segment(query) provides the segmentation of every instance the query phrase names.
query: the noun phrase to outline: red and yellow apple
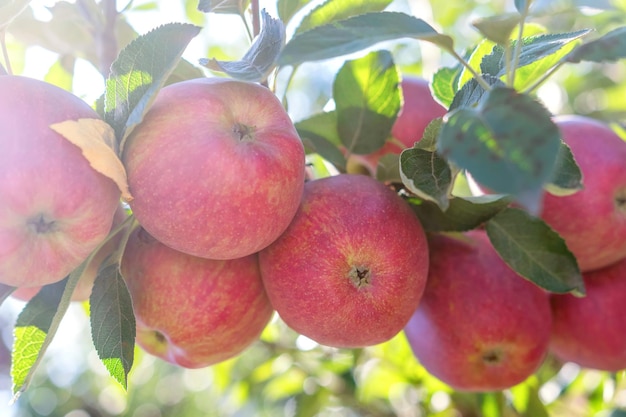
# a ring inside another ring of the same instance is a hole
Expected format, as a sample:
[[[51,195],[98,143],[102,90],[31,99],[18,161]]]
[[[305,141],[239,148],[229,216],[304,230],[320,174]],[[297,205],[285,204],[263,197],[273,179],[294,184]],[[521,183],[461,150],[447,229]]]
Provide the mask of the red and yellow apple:
[[[583,175],[584,189],[574,194],[566,196],[544,195],[541,216],[551,227],[563,237],[568,247],[575,256],[582,271],[588,271],[604,267],[626,257],[626,143],[608,126],[591,118],[580,116],[557,116],[554,120],[561,132],[564,142],[569,145]]]
[[[18,287],[40,286],[60,281],[79,265],[106,237],[111,227],[115,210],[119,203],[120,192],[113,181],[92,169],[78,148],[48,126],[55,123],[83,118],[99,118],[91,107],[74,95],[48,83],[24,77],[7,75],[0,78],[0,283]]]
[[[466,391],[492,391],[505,389],[522,382],[537,370],[547,353],[551,328],[551,313],[548,295],[539,287],[517,275],[498,255],[483,230],[475,230],[464,235],[456,236],[434,235],[429,239],[430,251],[430,268],[427,284],[421,303],[404,330],[409,343],[418,360],[431,374],[455,389]]]
[[[296,216],[284,234],[275,242],[259,254],[262,277],[270,301],[284,322],[293,329],[321,344],[336,347],[361,347],[384,342],[400,332],[419,303],[425,284],[428,267],[428,249],[423,228],[410,208],[398,195],[381,183],[367,176],[343,174],[307,182],[305,186],[303,198]]]
[[[550,349],[560,360],[572,362],[584,367],[615,372],[626,369],[626,316],[623,309],[626,304],[626,259],[606,267],[583,274],[586,291],[586,297],[575,297],[569,294],[552,294],[551,299],[553,315],[553,328]]]
[[[129,185],[134,198],[130,204],[134,214],[141,225],[158,240],[175,249],[192,255],[213,259],[235,259],[255,253],[272,243],[288,226],[298,207],[304,183],[305,161],[303,145],[288,115],[275,95],[268,89],[256,84],[221,78],[207,78],[180,82],[163,88],[140,125],[136,127],[128,139],[123,152],[123,161],[127,169]]]
[[[272,316],[273,311],[263,287],[256,254],[233,260],[212,260],[193,256],[171,249],[155,239],[141,226],[132,232],[125,249],[121,265],[121,272],[131,294],[137,329],[136,342],[147,352],[173,364],[188,368],[205,367],[236,356],[256,340]]]

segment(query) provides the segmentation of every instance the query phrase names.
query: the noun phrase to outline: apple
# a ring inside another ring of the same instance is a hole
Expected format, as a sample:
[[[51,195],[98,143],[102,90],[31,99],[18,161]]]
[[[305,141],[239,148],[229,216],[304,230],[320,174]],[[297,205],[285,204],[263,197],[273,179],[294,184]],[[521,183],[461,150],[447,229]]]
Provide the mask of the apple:
[[[555,116],[554,121],[560,129],[563,139],[569,146],[583,174],[584,189],[567,197],[545,194],[541,216],[550,226],[562,236],[568,247],[575,256],[582,271],[598,269],[616,262],[626,256],[626,143],[612,130],[604,124],[586,116]]]
[[[0,283],[17,287],[40,286],[60,281],[79,265],[103,240],[110,230],[116,208],[119,203],[120,191],[113,181],[92,169],[78,148],[48,126],[55,123],[83,118],[98,118],[97,113],[82,100],[68,92],[45,82],[24,77],[7,75],[0,77],[0,203]]]
[[[500,258],[491,244],[484,230],[475,230],[459,236],[433,235],[429,241],[430,249],[430,267],[427,284],[421,303],[404,330],[408,341],[419,362],[434,376],[457,390],[480,392],[502,390],[522,382],[539,367],[547,353],[551,329],[551,315],[549,298],[546,292],[518,275]]]
[[[277,98],[270,90],[257,84],[221,78],[206,78],[180,82],[163,88],[140,125],[136,127],[128,139],[123,152],[123,161],[127,170],[129,185],[134,198],[130,204],[134,214],[141,225],[158,240],[175,249],[192,255],[213,259],[235,259],[255,253],[272,243],[287,227],[297,210],[304,184],[305,160],[303,145],[288,115]]]
[[[553,328],[550,349],[561,360],[572,362],[584,367],[615,372],[626,368],[626,319],[623,309],[626,304],[626,260],[622,260],[607,267],[583,274],[586,290],[586,296],[581,298],[566,294],[552,294],[551,299],[553,315]]]
[[[306,183],[302,202],[294,219],[284,234],[271,245],[259,253],[262,278],[270,301],[284,322],[294,330],[321,344],[334,347],[361,347],[384,342],[400,332],[419,303],[425,284],[428,267],[428,248],[423,228],[409,206],[389,188],[368,176],[341,174]]]
[[[136,342],[147,352],[173,364],[188,368],[198,368],[208,366],[236,356],[256,340],[272,316],[273,311],[263,288],[256,254],[233,260],[212,260],[193,256],[171,249],[157,240],[141,227],[137,227],[132,233],[126,245],[121,265],[121,272],[131,294],[137,329]]]
[[[86,267],[76,286],[70,300],[80,302],[87,301],[90,297],[92,289],[100,267],[103,261],[113,253],[117,249],[124,231],[119,231],[116,235],[109,239],[103,246],[99,248],[89,264]],[[11,296],[22,301],[28,301],[40,291],[41,286],[36,287],[19,287],[14,290]],[[127,219],[128,215],[124,207],[121,203],[117,209],[114,216],[111,231],[121,225]]]
[[[379,158],[388,154],[400,154],[404,148],[412,148],[416,142],[420,141],[428,124],[435,119],[444,116],[448,111],[435,100],[431,92],[428,81],[422,78],[414,76],[404,76],[400,83],[403,101],[402,106],[392,127],[391,134],[399,143],[388,141],[380,150],[368,155],[351,155],[347,162],[349,172],[360,172],[364,168],[371,173],[375,173]]]

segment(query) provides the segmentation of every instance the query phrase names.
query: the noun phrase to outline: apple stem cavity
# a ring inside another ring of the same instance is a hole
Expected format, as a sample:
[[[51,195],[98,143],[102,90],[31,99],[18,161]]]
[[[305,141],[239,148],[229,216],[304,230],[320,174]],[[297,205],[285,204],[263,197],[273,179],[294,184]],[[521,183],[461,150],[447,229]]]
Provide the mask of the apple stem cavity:
[[[238,140],[243,142],[254,141],[254,128],[250,126],[238,123],[233,126],[233,132]]]
[[[46,219],[44,215],[40,214],[38,217],[32,218],[28,220],[28,225],[33,229],[36,234],[46,234],[54,232],[58,229],[58,224],[54,220],[50,220]]]
[[[618,211],[622,212],[626,212],[626,188],[620,188],[616,193],[614,199],[615,204]]]
[[[360,266],[353,266],[348,274],[349,278],[356,288],[359,289],[363,287],[366,287],[370,285],[371,278],[371,274],[370,270],[366,267]]]

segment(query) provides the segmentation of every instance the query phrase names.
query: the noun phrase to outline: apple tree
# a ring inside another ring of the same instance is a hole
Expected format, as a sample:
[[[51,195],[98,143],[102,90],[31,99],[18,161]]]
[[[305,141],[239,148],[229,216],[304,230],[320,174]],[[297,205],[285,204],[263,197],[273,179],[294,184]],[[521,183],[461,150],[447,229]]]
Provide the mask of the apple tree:
[[[626,83],[626,5],[623,1],[543,0],[460,1],[364,0],[186,0],[182,2],[94,0],[56,1],[3,0],[0,4],[0,319],[0,401],[11,402],[3,416],[276,416],[626,416],[626,315],[626,128],[624,124]]]

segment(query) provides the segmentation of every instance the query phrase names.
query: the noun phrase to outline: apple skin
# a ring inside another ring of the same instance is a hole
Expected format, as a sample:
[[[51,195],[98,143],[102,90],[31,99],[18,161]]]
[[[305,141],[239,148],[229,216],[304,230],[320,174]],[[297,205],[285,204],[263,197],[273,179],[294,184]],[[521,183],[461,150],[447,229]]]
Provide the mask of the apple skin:
[[[128,140],[123,153],[123,161],[127,169],[129,185],[134,198],[130,205],[139,223],[158,240],[175,249],[193,255],[213,259],[235,259],[255,253],[272,243],[287,227],[296,212],[302,193],[305,175],[305,158],[303,145],[288,115],[275,95],[268,89],[256,84],[221,78],[205,78],[176,83],[162,89],[141,124],[135,128]]]
[[[306,183],[301,205],[293,221],[285,233],[275,242],[259,254],[262,277],[270,301],[285,323],[297,332],[323,345],[348,348],[369,346],[387,341],[401,331],[418,304],[424,288],[428,267],[428,248],[423,228],[408,205],[390,189],[370,177],[358,175],[342,174]]]
[[[586,116],[555,116],[554,121],[560,129],[563,139],[570,147],[583,175],[584,190],[568,196],[557,196],[546,193],[543,200],[543,207],[540,217],[562,236],[568,247],[575,256],[582,271],[598,269],[618,261],[626,256],[626,143],[606,125]]]
[[[390,134],[404,146],[390,141],[386,142],[380,150],[368,155],[351,155],[347,162],[349,172],[359,172],[361,166],[366,168],[368,172],[375,173],[380,157],[389,154],[399,154],[406,148],[412,148],[416,142],[420,141],[428,124],[435,119],[444,116],[448,111],[434,99],[427,80],[414,76],[404,76],[401,81],[401,87],[403,103]]]
[[[90,297],[92,289],[100,267],[103,261],[117,249],[124,231],[119,231],[116,235],[106,242],[96,253],[91,261],[86,267],[75,288],[71,298],[72,301],[80,302],[87,301]],[[22,301],[29,301],[40,291],[41,287],[19,287],[14,290],[11,296]],[[114,215],[111,231],[119,226],[128,218],[128,214],[122,204],[120,204]]]
[[[132,233],[126,246],[121,265],[121,271],[132,298],[137,330],[136,341],[145,351],[166,361],[187,368],[201,368],[220,362],[238,355],[257,339],[271,318],[273,310],[263,288],[256,254],[233,260],[211,260],[190,255],[171,249],[155,239],[143,227],[137,227]]]
[[[22,76],[0,76],[0,235],[0,283],[17,287],[40,286],[60,281],[79,265],[108,234],[121,193],[114,182],[91,168],[79,149],[48,126],[55,123],[82,118],[99,118],[96,112],[79,98],[66,91],[45,82]]]
[[[584,367],[615,372],[626,368],[626,317],[623,312],[626,301],[626,259],[606,267],[583,274],[586,290],[586,296],[581,298],[566,294],[552,294],[551,299],[553,315],[553,328],[550,349],[560,360],[573,362]]]
[[[522,382],[540,366],[548,350],[551,327],[551,314],[548,294],[541,289],[518,275],[504,263],[495,251],[483,230],[474,230],[459,238],[442,235],[434,235],[429,239],[430,249],[430,268],[427,284],[421,303],[404,330],[409,343],[419,362],[434,376],[457,390],[482,392],[502,390]]]

